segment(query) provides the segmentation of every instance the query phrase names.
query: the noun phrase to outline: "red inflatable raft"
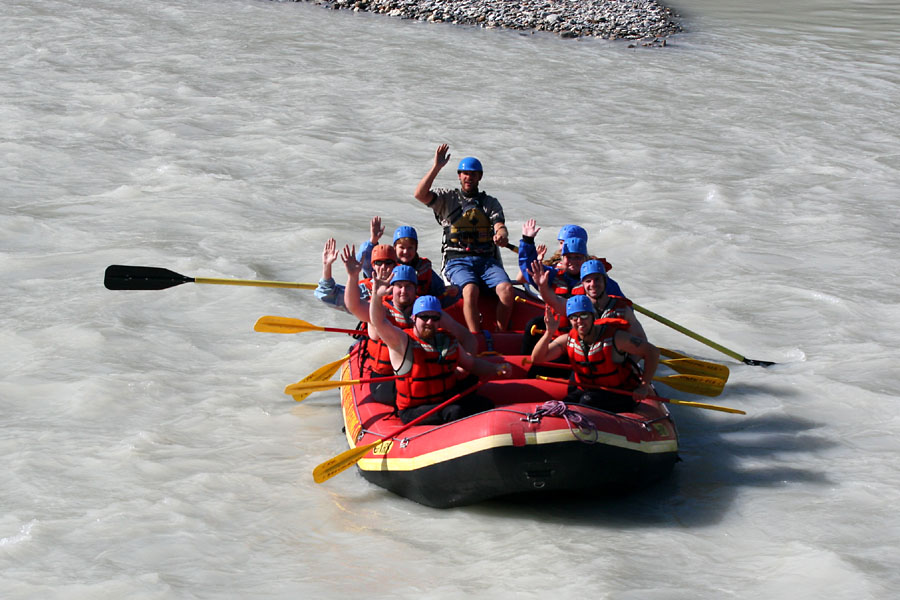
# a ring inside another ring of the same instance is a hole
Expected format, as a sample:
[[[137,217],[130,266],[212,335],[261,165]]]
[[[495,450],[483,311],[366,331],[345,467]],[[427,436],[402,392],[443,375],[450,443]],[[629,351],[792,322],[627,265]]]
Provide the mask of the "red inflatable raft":
[[[615,414],[579,404],[562,404],[567,385],[529,378],[522,357],[505,356],[517,367],[513,379],[485,382],[476,393],[494,401],[495,409],[441,425],[414,425],[395,439],[389,435],[403,426],[391,406],[374,401],[369,383],[342,387],[341,402],[347,440],[351,448],[361,447],[387,437],[356,464],[365,479],[397,494],[432,507],[455,507],[503,496],[542,493],[604,493],[625,491],[661,478],[670,472],[678,457],[677,429],[664,404],[650,400],[641,401],[632,412]],[[357,343],[340,373],[343,380],[366,379],[370,374]]]

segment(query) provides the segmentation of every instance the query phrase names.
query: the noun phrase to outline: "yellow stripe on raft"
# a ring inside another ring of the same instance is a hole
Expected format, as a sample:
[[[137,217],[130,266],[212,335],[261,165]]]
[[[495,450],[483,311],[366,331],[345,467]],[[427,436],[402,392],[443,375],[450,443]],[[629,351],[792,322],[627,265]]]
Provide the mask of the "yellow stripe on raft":
[[[358,464],[362,470],[373,471],[410,471],[420,469],[452,460],[468,455],[495,448],[514,446],[512,434],[497,434],[448,447],[415,457],[405,458],[389,458],[381,457],[361,459]],[[673,452],[678,450],[677,439],[645,442],[630,442],[623,436],[598,431],[599,435],[598,443],[650,454]],[[582,443],[567,428],[554,431],[525,433],[526,445],[533,445],[559,443]]]

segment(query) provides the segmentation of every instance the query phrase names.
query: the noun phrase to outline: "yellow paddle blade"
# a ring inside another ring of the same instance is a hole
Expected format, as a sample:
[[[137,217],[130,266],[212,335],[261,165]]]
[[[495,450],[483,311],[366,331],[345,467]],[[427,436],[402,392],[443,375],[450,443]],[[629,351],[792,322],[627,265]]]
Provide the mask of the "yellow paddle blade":
[[[325,331],[324,327],[314,325],[299,319],[275,316],[264,316],[259,318],[254,327],[254,331],[261,332],[284,333],[297,333],[307,331]]]
[[[680,373],[694,375],[719,378],[727,382],[730,372],[727,366],[717,363],[688,358],[677,358],[679,359],[662,360],[661,363]]]
[[[675,359],[682,358],[689,358],[688,356],[679,352],[665,348],[660,347],[659,349],[661,354],[667,358],[671,358]]]
[[[317,391],[323,391],[349,385],[359,384],[362,380],[343,380],[339,381],[304,381],[288,385],[284,390],[285,394],[294,396],[306,391],[310,393]]]
[[[318,465],[313,471],[313,478],[316,483],[321,483],[344,471],[355,464],[366,454],[371,450],[380,444],[384,440],[379,440],[364,446],[358,447],[350,449]]]
[[[745,411],[737,409],[715,405],[682,400],[668,399],[669,403],[704,409],[713,410],[729,413],[746,415]]]
[[[708,377],[696,375],[672,375],[664,377],[654,377],[654,380],[665,384],[675,389],[688,393],[707,396],[719,396],[724,389],[725,381],[715,377]]]
[[[316,382],[329,380],[341,367],[349,358],[349,354],[335,361],[322,366],[303,378],[297,383]],[[314,390],[300,392],[292,395],[295,401],[302,401],[311,394]]]

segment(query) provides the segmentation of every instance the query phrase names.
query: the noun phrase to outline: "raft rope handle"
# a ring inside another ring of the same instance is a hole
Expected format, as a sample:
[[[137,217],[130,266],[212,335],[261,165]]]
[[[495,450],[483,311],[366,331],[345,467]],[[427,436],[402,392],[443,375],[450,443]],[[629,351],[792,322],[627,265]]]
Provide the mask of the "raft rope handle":
[[[539,422],[543,416],[553,416],[563,418],[566,422],[570,431],[576,439],[587,444],[594,444],[599,442],[600,436],[598,429],[591,421],[586,419],[583,415],[568,408],[565,402],[560,400],[550,400],[537,408],[533,414],[526,415],[524,419],[530,422]],[[576,424],[582,436],[575,432]],[[581,437],[586,434],[590,437]]]

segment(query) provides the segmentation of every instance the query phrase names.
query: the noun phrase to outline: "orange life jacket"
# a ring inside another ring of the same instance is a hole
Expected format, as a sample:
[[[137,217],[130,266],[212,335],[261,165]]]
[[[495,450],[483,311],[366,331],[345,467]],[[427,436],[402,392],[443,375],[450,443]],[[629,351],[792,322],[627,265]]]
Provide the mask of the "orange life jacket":
[[[407,376],[396,380],[396,390],[397,408],[401,410],[427,404],[439,403],[448,398],[448,392],[453,389],[456,383],[456,367],[459,361],[459,347],[456,339],[442,331],[438,331],[432,341],[428,342],[420,339],[411,331],[407,331],[409,338],[406,358],[411,358],[411,366]]]
[[[567,275],[565,270],[557,264],[555,277],[553,282],[555,286],[554,290],[555,294],[561,298],[568,298],[573,295],[584,294],[583,286],[577,278]],[[578,281],[573,283],[573,278]]]
[[[553,282],[556,286],[553,291],[558,297],[566,299],[575,295],[585,295],[584,286],[580,283],[569,286],[569,279],[565,274],[565,270],[557,265],[556,267],[556,275]],[[570,324],[565,314],[558,315],[558,332],[565,332],[569,330]]]
[[[627,355],[617,352],[614,343],[614,337],[619,330],[628,330],[629,324],[625,319],[606,318],[595,321],[594,326],[600,328],[600,334],[597,340],[588,346],[579,337],[576,328],[569,330],[566,348],[575,378],[576,384],[586,386],[601,386],[633,390],[641,384],[636,372],[637,368]]]

